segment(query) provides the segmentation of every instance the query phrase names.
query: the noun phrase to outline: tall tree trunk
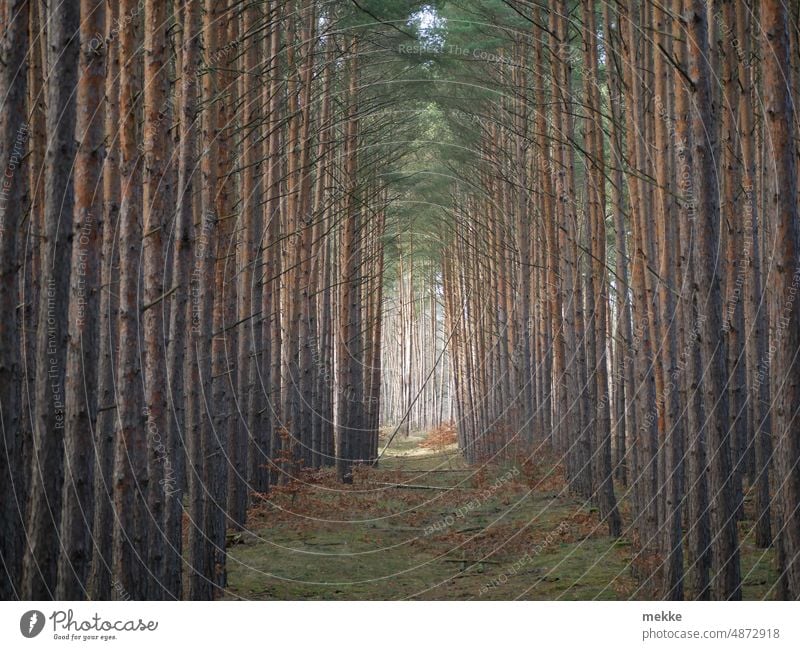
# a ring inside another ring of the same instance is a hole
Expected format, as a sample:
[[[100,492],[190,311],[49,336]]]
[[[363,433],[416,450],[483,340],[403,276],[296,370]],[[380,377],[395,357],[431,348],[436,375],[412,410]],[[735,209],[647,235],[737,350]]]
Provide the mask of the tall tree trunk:
[[[222,445],[213,418],[221,406],[213,398],[212,360],[215,351],[212,347],[216,294],[215,271],[219,252],[217,247],[220,216],[217,211],[219,148],[219,118],[216,108],[218,87],[216,70],[208,69],[202,78],[202,105],[207,107],[202,122],[202,137],[200,166],[202,182],[200,196],[201,217],[196,225],[195,258],[192,279],[192,372],[187,374],[187,380],[197,386],[190,409],[192,419],[190,461],[192,476],[190,483],[189,580],[189,598],[193,600],[211,600],[216,592],[215,539],[210,529],[218,504],[209,505],[209,495],[214,488],[211,484],[215,464],[220,462]],[[205,0],[202,26],[205,58],[210,62],[217,59],[218,34],[221,29],[223,6],[210,0]]]
[[[268,136],[265,141],[265,189],[267,194],[265,202],[263,252],[263,282],[262,307],[264,328],[262,334],[264,343],[262,381],[266,402],[264,409],[265,451],[257,460],[257,469],[265,471],[266,486],[275,482],[278,476],[277,466],[274,462],[276,451],[280,449],[281,393],[282,322],[283,318],[280,307],[281,267],[281,216],[283,211],[281,196],[281,173],[282,169],[280,117],[282,87],[280,54],[282,39],[277,23],[282,17],[282,2],[270,2],[270,21],[274,24],[270,36],[269,83],[264,85],[264,105],[266,112],[266,124]]]
[[[72,172],[75,161],[75,97],[79,59],[79,7],[73,4],[48,5],[48,42],[47,119],[48,147],[46,156],[44,226],[40,311],[36,345],[36,394],[33,416],[35,420],[27,533],[29,550],[25,557],[23,595],[25,599],[38,600],[54,598],[56,585],[58,546],[52,542],[58,538],[62,499],[64,446],[62,437],[65,423],[64,400],[65,363],[68,338],[68,310],[74,194]]]
[[[116,417],[116,401],[114,372],[117,362],[116,346],[119,310],[119,270],[115,260],[119,230],[120,188],[119,165],[119,138],[112,138],[107,141],[103,170],[103,215],[100,302],[97,414],[95,428],[96,465],[94,479],[94,514],[93,533],[94,553],[89,581],[91,599],[108,601],[111,597],[113,532],[113,477]],[[104,134],[115,133],[119,124],[119,41],[112,37],[117,24],[118,7],[112,2],[105,13],[106,56]]]
[[[800,598],[800,438],[797,434],[797,409],[800,402],[800,301],[797,296],[800,279],[800,226],[797,203],[797,165],[794,123],[795,111],[792,93],[787,8],[780,0],[763,0],[761,7],[762,46],[765,105],[765,136],[772,179],[768,200],[769,218],[772,222],[773,273],[769,279],[771,316],[770,349],[774,351],[772,372],[773,410],[772,422],[776,441],[776,476],[778,488],[778,597],[793,600]]]
[[[22,163],[30,128],[24,120],[26,89],[25,55],[28,48],[28,16],[31,0],[12,0],[0,12],[0,95],[3,99],[3,109],[0,113],[0,168],[4,176],[0,199],[0,310],[3,316],[0,320],[0,422],[3,460],[0,464],[0,551],[5,575],[0,582],[0,599],[6,600],[19,596],[20,578],[25,539],[25,502],[28,496],[23,488],[26,469],[23,465],[23,443],[20,418],[20,392],[22,376],[20,369],[20,349],[16,340],[18,332],[17,313],[17,233],[22,215],[22,198],[25,179]]]
[[[709,481],[712,545],[712,586],[714,598],[722,600],[737,600],[741,598],[741,580],[736,521],[732,514],[735,510],[726,385],[726,360],[724,342],[718,340],[722,325],[721,283],[716,262],[720,252],[720,214],[717,190],[718,176],[714,158],[716,148],[717,118],[711,91],[712,70],[709,61],[708,30],[705,4],[700,0],[686,0],[689,44],[688,76],[692,83],[691,96],[693,107],[691,123],[693,154],[697,193],[697,208],[695,286],[703,319],[700,331],[702,365],[705,369],[704,396],[704,411],[707,424],[710,471]]]
[[[164,596],[166,546],[174,541],[165,539],[166,484],[164,475],[172,468],[173,459],[168,445],[167,354],[164,348],[169,300],[165,299],[165,249],[169,212],[174,205],[173,179],[168,169],[169,160],[164,149],[170,138],[169,128],[173,118],[169,95],[167,46],[169,41],[166,3],[156,0],[147,0],[145,5],[144,50],[143,205],[143,292],[144,390],[148,460],[148,568],[150,573],[148,598],[160,601]]]
[[[263,471],[258,468],[265,447],[262,428],[256,414],[261,408],[258,398],[259,389],[256,360],[262,344],[260,319],[255,312],[260,306],[260,282],[256,282],[256,252],[261,231],[263,215],[261,145],[260,75],[261,55],[260,40],[254,40],[245,51],[244,70],[242,85],[244,139],[242,147],[243,160],[241,230],[243,234],[239,258],[240,278],[238,293],[238,321],[240,325],[238,340],[238,392],[236,396],[238,417],[239,462],[235,471],[231,473],[228,498],[233,522],[239,525],[244,524],[248,502],[248,490],[251,483],[254,490],[264,491],[266,484]],[[260,25],[261,9],[256,4],[245,8],[243,20],[243,37],[247,38],[255,34]],[[251,462],[248,477],[248,453],[256,456],[255,468]]]
[[[142,174],[139,148],[142,82],[141,77],[141,39],[139,18],[134,18],[120,34],[120,170],[121,174],[120,243],[119,359],[116,371],[117,421],[114,473],[114,497],[115,519],[113,544],[114,580],[121,589],[115,589],[115,598],[128,593],[133,599],[146,599],[149,595],[147,575],[148,539],[147,496],[148,492],[146,420],[143,416],[144,399],[139,354],[139,330],[140,308],[138,297],[142,227],[140,220],[142,209],[141,179]],[[125,0],[120,6],[120,15],[139,16],[136,0]]]
[[[184,0],[182,8],[182,51],[180,133],[177,176],[177,204],[174,229],[173,280],[175,290],[170,312],[167,372],[173,414],[168,423],[168,457],[172,459],[173,466],[165,469],[164,488],[168,498],[165,516],[165,534],[171,546],[166,552],[164,589],[166,598],[181,599],[183,586],[181,579],[183,535],[183,489],[186,478],[186,434],[192,421],[188,410],[194,406],[197,387],[191,380],[192,349],[187,346],[186,337],[189,314],[195,215],[193,210],[195,189],[194,177],[197,163],[197,95],[198,91],[197,66],[200,53],[200,0]]]
[[[66,380],[65,391],[66,419],[64,435],[65,453],[65,470],[61,530],[62,551],[59,560],[59,581],[56,597],[65,600],[82,600],[87,594],[87,581],[92,555],[92,513],[94,509],[93,479],[95,459],[92,447],[97,408],[99,305],[99,290],[103,220],[103,194],[101,181],[104,141],[103,101],[105,66],[105,49],[96,37],[105,27],[105,0],[81,0],[80,63],[77,102],[76,139],[79,143],[74,171],[75,201],[73,223],[69,315],[69,335],[66,359]]]
[[[696,600],[707,600],[710,596],[710,519],[708,507],[708,460],[706,450],[706,429],[700,385],[702,378],[699,345],[699,329],[702,323],[693,286],[694,279],[694,217],[696,213],[696,187],[693,178],[693,161],[689,95],[685,92],[686,46],[684,41],[685,27],[681,21],[675,19],[672,23],[674,68],[672,74],[674,101],[674,145],[676,204],[680,242],[679,251],[681,267],[686,269],[682,280],[680,309],[682,326],[681,339],[683,351],[677,364],[684,370],[679,392],[686,402],[684,406],[686,417],[686,512],[689,525],[686,537],[685,553],[689,579],[686,583],[686,591]],[[673,0],[672,10],[674,15],[681,14],[683,0]]]
[[[585,92],[588,112],[586,139],[588,173],[590,177],[588,208],[589,239],[591,246],[591,260],[588,271],[593,295],[587,297],[587,303],[590,309],[588,327],[593,329],[594,351],[589,360],[589,372],[595,384],[594,395],[595,423],[592,450],[594,470],[593,483],[601,514],[608,526],[610,536],[615,537],[620,536],[622,524],[614,492],[611,456],[611,431],[606,334],[607,307],[605,194],[605,157],[602,127],[597,56],[597,26],[593,0],[584,0],[583,10],[585,49]]]
[[[770,409],[769,373],[763,370],[761,365],[767,354],[767,335],[764,324],[764,314],[767,307],[762,299],[762,255],[756,183],[755,125],[752,95],[753,85],[750,61],[751,45],[751,33],[750,0],[736,2],[736,33],[740,49],[738,66],[740,91],[739,102],[739,127],[742,165],[743,220],[746,273],[744,304],[746,353],[747,403],[750,416],[751,445],[754,449],[754,481],[756,485],[756,544],[760,549],[772,546],[772,537],[769,476],[772,451],[770,435],[771,426]]]
[[[615,236],[615,281],[617,312],[614,364],[615,368],[613,384],[616,438],[615,476],[627,486],[630,466],[626,436],[636,430],[635,409],[630,398],[634,393],[634,382],[632,352],[632,328],[628,266],[627,235],[623,186],[624,179],[623,175],[622,110],[622,65],[619,59],[620,29],[618,13],[611,14],[611,4],[605,3],[604,7],[605,47],[610,63],[609,99],[611,116],[609,141],[613,173],[612,196]]]
[[[358,447],[361,421],[359,410],[359,396],[363,394],[361,358],[359,305],[361,301],[359,263],[360,206],[357,199],[358,141],[359,128],[357,100],[358,78],[358,55],[356,38],[351,38],[349,45],[350,61],[348,67],[349,78],[345,152],[345,195],[340,262],[341,282],[339,294],[340,312],[339,316],[337,356],[340,370],[338,380],[338,410],[336,464],[339,480],[346,483],[353,482],[352,467]]]
[[[656,175],[658,210],[657,236],[659,249],[658,320],[660,325],[661,345],[660,349],[663,390],[661,401],[662,416],[659,420],[665,447],[664,459],[666,483],[662,488],[666,490],[664,521],[663,551],[666,555],[663,565],[663,595],[670,600],[683,600],[683,545],[682,516],[684,464],[684,434],[678,388],[680,380],[678,366],[678,315],[675,295],[679,280],[678,258],[674,253],[678,240],[677,220],[675,216],[670,169],[674,144],[670,142],[673,113],[669,101],[672,86],[667,63],[672,52],[670,35],[671,25],[667,11],[653,7],[653,24],[659,51],[655,52],[654,70],[660,109],[655,121]]]
[[[719,37],[722,66],[723,98],[720,123],[722,135],[722,203],[720,213],[725,249],[725,261],[723,330],[726,335],[729,410],[733,469],[734,475],[732,479],[737,519],[744,517],[743,489],[748,431],[748,422],[745,399],[744,310],[743,306],[745,270],[743,266],[743,224],[738,215],[738,194],[741,187],[738,100],[740,90],[735,42],[730,35],[735,33],[736,18],[733,0],[724,0],[718,10],[724,29],[719,30]]]

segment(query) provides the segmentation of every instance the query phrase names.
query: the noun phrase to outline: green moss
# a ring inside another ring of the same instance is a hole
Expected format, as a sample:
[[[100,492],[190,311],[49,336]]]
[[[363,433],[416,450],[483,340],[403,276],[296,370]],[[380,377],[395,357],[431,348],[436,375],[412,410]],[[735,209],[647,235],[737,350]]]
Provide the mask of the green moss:
[[[610,539],[598,522],[596,510],[568,495],[562,486],[551,484],[533,491],[520,474],[497,489],[485,491],[514,466],[506,463],[475,474],[450,448],[437,453],[420,447],[421,436],[397,437],[377,468],[361,471],[353,488],[338,487],[331,473],[293,497],[278,493],[271,497],[275,505],[252,514],[252,532],[240,534],[229,550],[229,598],[296,600],[384,600],[405,599],[470,600],[549,599],[578,600],[628,598],[637,591],[629,569],[633,550],[628,539]],[[770,597],[766,590],[775,580],[773,551],[759,551],[744,530],[742,561],[745,599]],[[453,488],[449,490],[423,490],[389,487],[388,482]]]

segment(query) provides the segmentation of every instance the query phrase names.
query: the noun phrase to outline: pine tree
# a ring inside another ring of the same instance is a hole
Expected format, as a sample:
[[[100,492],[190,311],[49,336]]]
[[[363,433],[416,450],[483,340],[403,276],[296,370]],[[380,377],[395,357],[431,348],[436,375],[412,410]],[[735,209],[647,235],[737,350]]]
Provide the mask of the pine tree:
[[[105,27],[105,4],[100,0],[85,0],[81,3],[80,62],[77,101],[76,139],[79,143],[75,164],[74,181],[75,193],[68,323],[69,331],[66,365],[64,446],[65,452],[63,501],[60,536],[63,547],[59,560],[57,598],[67,600],[80,600],[85,596],[93,549],[91,541],[95,458],[92,452],[92,431],[96,425],[97,403],[99,314],[99,289],[103,232],[103,186],[101,182],[104,136],[103,96],[105,75],[104,47],[96,37]]]
[[[0,555],[3,559],[4,576],[0,583],[0,598],[10,599],[19,593],[24,537],[24,511],[25,505],[23,455],[20,415],[20,350],[15,341],[17,334],[17,231],[22,217],[23,171],[20,167],[26,149],[25,144],[29,136],[25,121],[26,77],[23,63],[28,46],[28,24],[29,0],[17,0],[6,4],[0,13],[0,95],[3,99],[4,110],[0,114],[0,160],[6,179],[0,192],[0,217],[3,225],[0,229],[0,309],[5,316],[0,321],[0,425],[2,429],[4,462],[0,464],[0,538]]]
[[[47,118],[48,148],[46,154],[43,248],[39,318],[36,339],[36,387],[30,493],[27,529],[28,551],[25,557],[22,592],[23,598],[39,600],[55,597],[58,549],[51,541],[58,538],[62,500],[64,448],[60,433],[65,427],[65,383],[71,250],[74,197],[72,171],[75,160],[76,91],[79,62],[79,7],[69,3],[47,6],[48,34]]]

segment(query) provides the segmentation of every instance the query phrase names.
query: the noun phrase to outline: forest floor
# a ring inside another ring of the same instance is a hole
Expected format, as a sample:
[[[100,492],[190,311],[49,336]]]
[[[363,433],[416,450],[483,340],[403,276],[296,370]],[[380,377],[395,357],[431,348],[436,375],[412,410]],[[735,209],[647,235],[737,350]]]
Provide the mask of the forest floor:
[[[560,467],[545,458],[536,463],[512,458],[478,467],[467,467],[446,435],[414,435],[395,439],[377,468],[359,468],[352,486],[339,485],[332,470],[302,473],[302,480],[275,489],[250,512],[248,531],[228,534],[228,599],[269,600],[384,600],[407,599],[440,600],[575,600],[648,598],[638,587],[631,570],[632,548],[628,538],[611,539],[595,508],[568,494]],[[768,587],[775,583],[772,552],[755,549],[748,520],[740,524],[745,599],[771,598]],[[624,520],[629,522],[623,487],[618,488]]]

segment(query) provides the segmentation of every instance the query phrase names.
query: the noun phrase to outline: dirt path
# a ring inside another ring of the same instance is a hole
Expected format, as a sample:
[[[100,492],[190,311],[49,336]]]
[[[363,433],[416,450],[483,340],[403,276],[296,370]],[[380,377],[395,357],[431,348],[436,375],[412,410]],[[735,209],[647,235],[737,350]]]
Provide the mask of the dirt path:
[[[559,470],[544,462],[537,465],[516,458],[478,468],[466,468],[453,446],[427,448],[425,438],[412,437],[394,442],[378,468],[359,470],[353,486],[339,486],[330,470],[313,474],[287,488],[277,488],[251,515],[249,532],[229,536],[229,598],[258,599],[468,600],[549,599],[612,599],[640,597],[630,573],[631,546],[626,539],[613,540],[607,537],[594,509],[567,494]],[[755,597],[760,575],[770,565],[767,558],[755,568],[750,597]]]

